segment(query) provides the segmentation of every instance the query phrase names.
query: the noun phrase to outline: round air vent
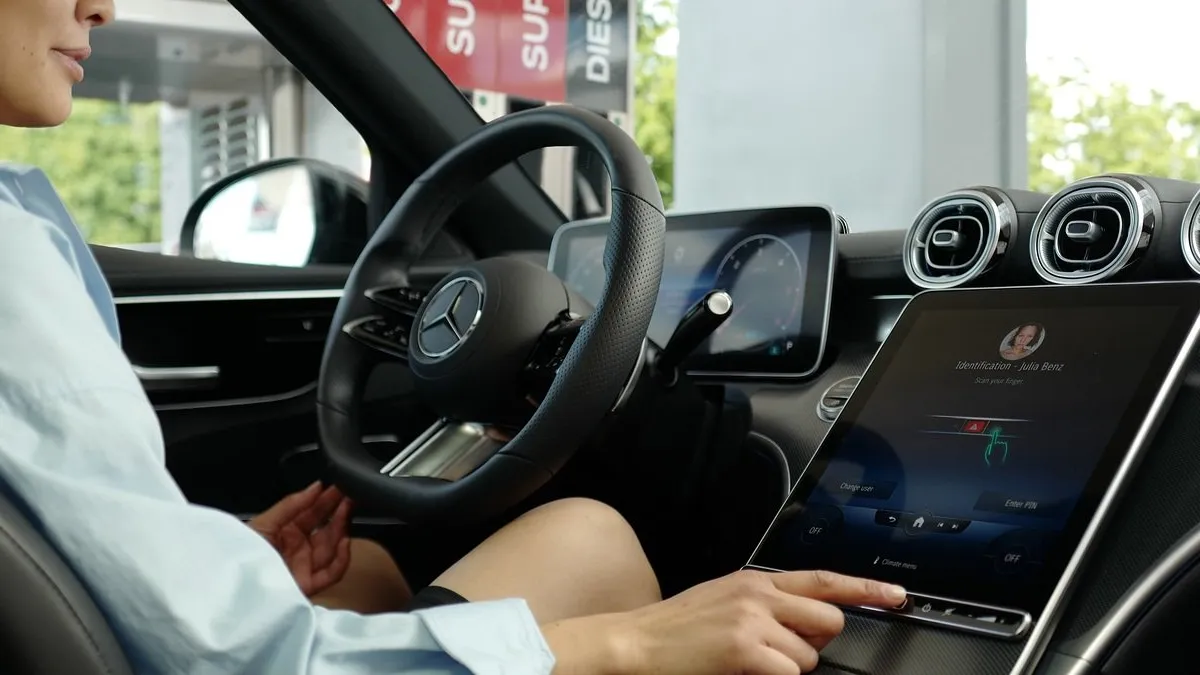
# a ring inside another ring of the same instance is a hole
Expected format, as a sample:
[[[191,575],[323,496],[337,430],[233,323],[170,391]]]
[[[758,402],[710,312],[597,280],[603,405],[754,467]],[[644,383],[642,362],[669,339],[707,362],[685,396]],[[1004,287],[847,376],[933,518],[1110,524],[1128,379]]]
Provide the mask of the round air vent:
[[[1038,214],[1030,241],[1031,260],[1037,274],[1046,281],[1057,284],[1084,284],[1106,280],[1135,262],[1148,245],[1160,209],[1157,196],[1148,185],[1132,177],[1101,176],[1082,180],[1067,186],[1051,197]]]
[[[1181,231],[1181,242],[1182,252],[1187,264],[1194,273],[1200,275],[1200,192],[1197,193],[1190,202],[1185,214]]]
[[[992,267],[1005,253],[1014,229],[1015,209],[1004,194],[984,187],[950,193],[933,201],[920,212],[906,236],[904,247],[904,264],[907,276],[917,286],[928,289],[943,289],[959,286],[975,279]]]

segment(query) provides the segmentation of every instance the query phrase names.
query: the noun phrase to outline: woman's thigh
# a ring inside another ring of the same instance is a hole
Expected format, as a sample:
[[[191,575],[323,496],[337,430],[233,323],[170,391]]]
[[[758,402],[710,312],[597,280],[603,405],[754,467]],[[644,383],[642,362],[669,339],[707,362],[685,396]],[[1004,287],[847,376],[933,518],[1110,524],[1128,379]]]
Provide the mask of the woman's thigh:
[[[519,597],[526,600],[538,621],[543,624],[572,617],[631,610],[661,600],[658,583],[635,533],[619,513],[602,503],[584,499],[565,499],[537,508],[517,519],[489,538],[436,579],[432,585],[451,590],[470,601],[479,601]]]

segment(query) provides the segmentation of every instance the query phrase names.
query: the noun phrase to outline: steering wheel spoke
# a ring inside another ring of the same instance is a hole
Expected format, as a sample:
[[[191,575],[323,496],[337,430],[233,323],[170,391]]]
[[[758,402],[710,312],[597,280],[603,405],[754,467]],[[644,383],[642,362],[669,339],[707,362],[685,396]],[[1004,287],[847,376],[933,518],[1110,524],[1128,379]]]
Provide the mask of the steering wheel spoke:
[[[381,468],[379,473],[393,477],[413,477],[432,478],[447,481],[456,481],[471,473],[507,444],[508,436],[496,428],[473,422],[458,422],[442,419],[427,429]]]
[[[412,323],[411,317],[395,318],[379,315],[371,315],[346,323],[342,331],[359,342],[387,356],[407,361],[408,355],[408,346]]]

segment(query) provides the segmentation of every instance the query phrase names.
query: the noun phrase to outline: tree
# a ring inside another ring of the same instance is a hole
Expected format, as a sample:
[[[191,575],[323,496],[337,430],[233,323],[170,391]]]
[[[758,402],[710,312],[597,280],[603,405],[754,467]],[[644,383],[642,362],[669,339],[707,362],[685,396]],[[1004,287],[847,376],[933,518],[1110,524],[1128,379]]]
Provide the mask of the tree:
[[[665,204],[669,207],[673,201],[676,58],[660,49],[660,42],[664,35],[676,27],[677,0],[641,0],[638,16],[638,27],[634,69],[635,87],[635,137],[642,150],[647,156],[658,182]]]
[[[71,120],[59,128],[31,130],[0,127],[0,160],[33,165],[43,169],[58,189],[76,221],[91,242],[108,244],[121,244],[155,242],[161,239],[160,177],[161,161],[157,103],[123,105],[117,102],[84,99],[76,101]]]
[[[1076,179],[1107,172],[1139,173],[1200,182],[1200,111],[1185,102],[1172,101],[1160,92],[1152,91],[1140,101],[1126,84],[1098,85],[1085,69],[1080,75],[1047,80],[1031,75],[1029,79],[1029,180],[1031,189],[1049,193]]]

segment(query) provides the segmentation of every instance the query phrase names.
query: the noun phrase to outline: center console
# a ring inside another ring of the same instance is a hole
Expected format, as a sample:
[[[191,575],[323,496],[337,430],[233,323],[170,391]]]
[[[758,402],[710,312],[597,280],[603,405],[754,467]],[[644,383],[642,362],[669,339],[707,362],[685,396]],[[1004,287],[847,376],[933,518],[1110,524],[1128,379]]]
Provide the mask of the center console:
[[[1097,544],[1132,526],[1120,511],[1125,491],[1146,489],[1138,479],[1141,462],[1180,385],[1200,329],[1200,283],[1171,283],[940,291],[914,296],[856,387],[747,565],[770,571],[821,568],[903,584],[911,593],[904,606],[886,611],[849,607],[846,632],[824,652],[821,673],[1025,673],[1050,648],[1058,630],[1082,622],[1080,589],[1095,575]],[[1162,471],[1157,453],[1145,470]]]

